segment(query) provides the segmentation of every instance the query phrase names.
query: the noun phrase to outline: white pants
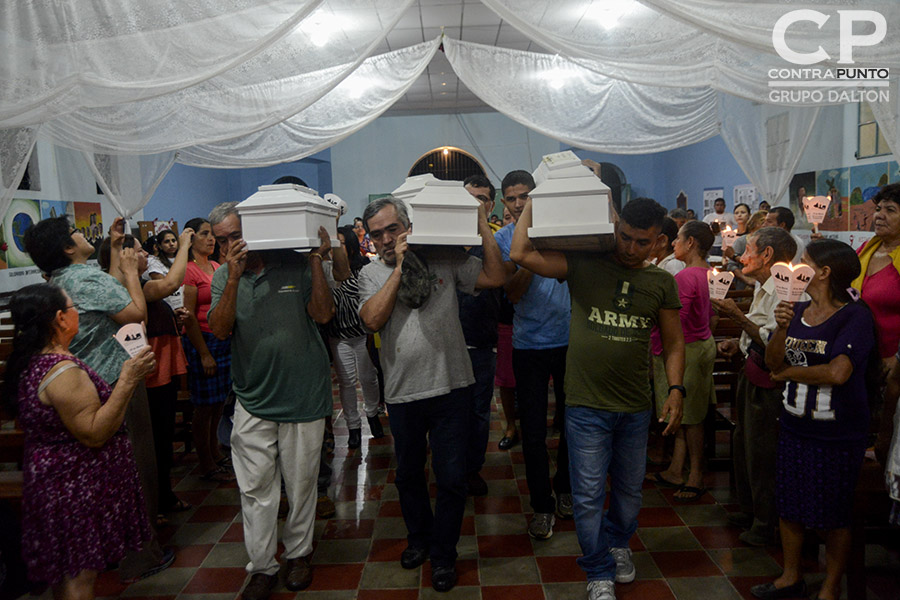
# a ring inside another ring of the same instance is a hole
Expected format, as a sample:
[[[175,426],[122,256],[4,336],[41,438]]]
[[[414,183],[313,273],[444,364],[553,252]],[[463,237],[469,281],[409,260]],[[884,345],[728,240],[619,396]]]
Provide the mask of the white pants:
[[[240,491],[245,542],[250,561],[246,568],[249,573],[275,574],[280,567],[275,557],[277,546],[277,520],[283,476],[289,504],[289,510],[283,531],[284,555],[285,560],[309,555],[312,551],[319,463],[324,431],[324,419],[306,423],[283,423],[264,420],[253,416],[246,411],[238,400],[235,407],[234,422],[231,439],[233,465]]]
[[[334,365],[339,381],[340,398],[344,417],[350,429],[361,428],[361,419],[357,404],[356,384],[358,380],[362,388],[366,417],[376,417],[379,400],[379,389],[376,369],[368,353],[366,346],[366,335],[349,339],[343,339],[331,337],[329,341],[334,359]]]

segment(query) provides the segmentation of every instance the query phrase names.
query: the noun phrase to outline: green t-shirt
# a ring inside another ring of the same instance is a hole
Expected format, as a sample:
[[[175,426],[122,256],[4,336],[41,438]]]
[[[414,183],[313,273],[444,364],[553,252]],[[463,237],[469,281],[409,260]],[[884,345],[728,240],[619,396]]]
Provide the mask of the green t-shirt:
[[[245,409],[252,415],[265,420],[280,422],[311,422],[331,415],[332,407],[330,373],[328,355],[316,325],[307,312],[312,283],[307,259],[294,251],[266,251],[266,266],[260,274],[244,271],[238,285],[232,343],[232,361],[231,372],[235,394]],[[212,300],[209,314],[213,314],[227,283],[228,266],[224,263],[214,274],[211,285]]]
[[[651,391],[649,383],[649,349],[651,329],[656,326],[660,309],[681,309],[677,286],[672,275],[653,265],[631,270],[616,262],[611,254],[567,253],[568,273],[567,277],[572,301],[572,311],[565,379],[567,405],[588,407],[613,412],[635,413],[651,408]]]

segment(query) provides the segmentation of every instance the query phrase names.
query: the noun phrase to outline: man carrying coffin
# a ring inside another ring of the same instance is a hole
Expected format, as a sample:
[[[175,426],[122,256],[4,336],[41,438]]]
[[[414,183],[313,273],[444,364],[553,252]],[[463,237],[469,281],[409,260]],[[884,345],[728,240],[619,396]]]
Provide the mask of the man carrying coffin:
[[[567,280],[572,301],[569,345],[566,360],[566,428],[576,531],[584,556],[576,560],[588,577],[589,600],[614,600],[615,582],[628,583],[636,577],[628,542],[636,529],[646,462],[646,450],[652,407],[649,379],[649,348],[651,329],[658,325],[661,335],[669,392],[659,420],[669,422],[663,434],[673,434],[680,425],[684,392],[683,381],[685,350],[679,315],[680,303],[676,282],[670,274],[646,261],[659,238],[666,211],[652,199],[638,198],[627,203],[615,228],[615,249],[607,254],[535,250],[527,235],[532,223],[532,204],[529,198],[513,235],[510,257],[514,262],[543,277]],[[603,513],[607,475],[611,478],[609,513]]]
[[[431,556],[433,588],[438,591],[449,591],[457,582],[455,563],[467,491],[466,472],[466,445],[470,387],[475,380],[458,315],[456,289],[471,294],[478,288],[495,288],[504,284],[505,274],[483,203],[478,207],[478,226],[484,252],[483,260],[465,253],[462,249],[428,247],[409,253],[406,239],[411,230],[406,204],[390,195],[367,205],[363,217],[364,226],[375,246],[378,258],[362,269],[359,276],[360,316],[367,329],[381,333],[381,361],[385,374],[385,395],[397,461],[396,480],[402,512],[408,531],[408,548],[402,552],[401,567],[413,570]],[[432,512],[425,470],[427,450],[429,443],[437,486],[436,509]]]
[[[250,252],[242,238],[241,220],[234,208],[221,205],[212,227],[224,257],[222,266],[216,271],[211,284],[212,300],[208,318],[213,334],[222,339],[232,334],[232,379],[237,400],[231,439],[233,464],[241,495],[245,543],[250,560],[246,570],[252,575],[242,595],[245,600],[265,600],[278,580],[279,565],[276,559],[278,511],[283,478],[289,505],[282,538],[287,569],[285,585],[291,592],[307,588],[312,580],[313,527],[316,514],[317,480],[325,419],[333,411],[328,355],[316,325],[327,323],[334,315],[334,304],[322,264],[330,249],[330,239],[324,227],[319,230],[321,246],[304,257],[290,249]]]

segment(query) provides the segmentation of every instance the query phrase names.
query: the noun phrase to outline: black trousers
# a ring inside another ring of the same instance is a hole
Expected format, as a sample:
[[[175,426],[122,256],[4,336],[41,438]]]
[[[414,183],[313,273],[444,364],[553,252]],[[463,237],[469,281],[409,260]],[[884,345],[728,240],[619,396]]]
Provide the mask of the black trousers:
[[[517,407],[522,433],[522,442],[526,468],[526,477],[530,495],[530,504],[535,513],[552,513],[556,509],[552,494],[571,493],[568,450],[564,424],[564,408],[565,402],[564,381],[567,346],[555,348],[536,350],[513,349],[513,366],[516,382]],[[556,414],[563,418],[557,457],[557,470],[551,486],[549,471],[549,456],[546,443],[547,427],[548,387],[551,374],[553,378],[557,409]]]

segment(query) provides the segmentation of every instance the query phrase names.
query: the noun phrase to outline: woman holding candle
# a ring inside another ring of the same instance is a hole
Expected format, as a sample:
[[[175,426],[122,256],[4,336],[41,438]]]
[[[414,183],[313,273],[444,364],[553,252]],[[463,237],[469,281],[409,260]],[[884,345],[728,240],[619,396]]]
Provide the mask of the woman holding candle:
[[[711,307],[707,276],[709,268],[706,258],[715,238],[709,225],[699,221],[688,221],[680,230],[674,241],[674,256],[686,265],[675,277],[681,302],[680,317],[685,339],[686,354],[684,380],[686,390],[681,427],[676,434],[672,461],[666,470],[648,475],[647,479],[663,487],[678,488],[674,496],[677,502],[691,502],[706,493],[702,486],[703,425],[709,405],[714,399],[713,368],[716,352],[710,320],[715,314]],[[668,385],[662,353],[662,346],[658,329],[654,329],[651,339],[653,358],[655,395],[658,415],[668,395]],[[686,482],[683,477],[685,459],[690,456],[690,469]]]
[[[852,499],[866,447],[870,416],[868,398],[877,384],[878,359],[875,350],[876,331],[872,314],[864,302],[856,301],[848,286],[860,273],[860,262],[850,246],[835,240],[824,239],[811,242],[802,260],[816,271],[806,290],[812,301],[795,303],[780,302],[775,309],[777,327],[767,344],[766,359],[773,380],[785,383],[776,461],[776,499],[784,556],[784,573],[773,582],[756,586],[751,590],[755,596],[764,599],[806,596],[806,585],[799,570],[804,528],[809,527],[824,532],[826,543],[826,578],[818,594],[819,599],[831,600],[840,597],[840,584],[849,552]]]

